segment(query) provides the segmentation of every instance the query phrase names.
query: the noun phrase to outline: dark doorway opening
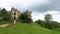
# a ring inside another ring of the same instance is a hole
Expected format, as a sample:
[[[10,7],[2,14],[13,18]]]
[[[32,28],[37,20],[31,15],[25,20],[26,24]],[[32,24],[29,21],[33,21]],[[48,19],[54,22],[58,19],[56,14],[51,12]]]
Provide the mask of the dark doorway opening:
[[[14,20],[16,20],[16,17],[14,15]]]

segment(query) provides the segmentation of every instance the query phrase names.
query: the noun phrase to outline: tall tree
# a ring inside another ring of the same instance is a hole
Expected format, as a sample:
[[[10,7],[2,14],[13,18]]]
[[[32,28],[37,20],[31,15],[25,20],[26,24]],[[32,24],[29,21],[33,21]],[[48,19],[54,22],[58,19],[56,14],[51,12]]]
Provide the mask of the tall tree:
[[[46,19],[44,20],[48,22],[52,19],[52,15],[50,14],[46,14],[44,19]]]
[[[45,17],[45,22],[46,20],[45,26],[46,28],[51,29],[55,28],[56,24],[55,22],[51,20],[52,18],[51,14],[46,14]]]
[[[4,7],[1,11],[1,16],[4,17],[2,18],[6,20],[8,15],[8,13],[6,9]]]
[[[26,10],[28,11],[23,12],[19,18],[22,22],[27,23],[33,22],[32,21],[30,11]]]

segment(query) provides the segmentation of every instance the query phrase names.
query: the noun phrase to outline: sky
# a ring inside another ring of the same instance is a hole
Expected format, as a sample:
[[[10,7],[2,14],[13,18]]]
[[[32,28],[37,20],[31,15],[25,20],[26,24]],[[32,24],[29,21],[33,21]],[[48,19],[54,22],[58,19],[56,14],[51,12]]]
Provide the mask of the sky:
[[[44,15],[48,14],[48,13],[52,15],[53,20],[56,21],[60,22],[60,0],[0,0],[0,7],[2,8],[6,8],[9,12],[13,6],[14,7],[19,10],[22,11],[24,11],[28,9],[32,11],[32,17],[33,21],[35,21],[39,19],[42,20],[44,20]]]

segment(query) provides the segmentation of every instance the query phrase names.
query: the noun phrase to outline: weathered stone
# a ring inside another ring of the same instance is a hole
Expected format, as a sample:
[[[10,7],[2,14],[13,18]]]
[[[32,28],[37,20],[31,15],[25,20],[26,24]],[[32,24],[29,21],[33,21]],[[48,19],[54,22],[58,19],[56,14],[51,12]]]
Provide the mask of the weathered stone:
[[[16,21],[21,14],[21,12],[13,7],[11,9],[11,14],[14,21],[15,24],[16,22]]]

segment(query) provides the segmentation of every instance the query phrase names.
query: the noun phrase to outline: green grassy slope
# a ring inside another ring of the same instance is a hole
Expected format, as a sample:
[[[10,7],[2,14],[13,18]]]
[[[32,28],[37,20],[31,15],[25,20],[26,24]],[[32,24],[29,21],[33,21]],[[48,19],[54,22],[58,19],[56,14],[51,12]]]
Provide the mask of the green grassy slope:
[[[33,23],[31,24],[21,23],[17,23],[15,24],[4,28],[0,28],[0,34],[60,34],[59,31],[54,30],[50,30],[37,25]]]

